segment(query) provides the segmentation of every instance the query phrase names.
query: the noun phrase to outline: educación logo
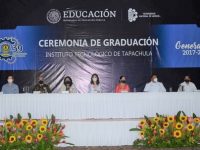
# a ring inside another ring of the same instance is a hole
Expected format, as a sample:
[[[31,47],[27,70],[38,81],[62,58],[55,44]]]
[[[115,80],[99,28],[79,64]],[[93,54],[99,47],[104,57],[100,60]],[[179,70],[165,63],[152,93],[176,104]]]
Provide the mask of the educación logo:
[[[47,12],[47,16],[45,17],[47,17],[47,21],[50,23],[54,24],[58,23],[61,19],[61,14],[59,10],[56,9],[52,9]]]

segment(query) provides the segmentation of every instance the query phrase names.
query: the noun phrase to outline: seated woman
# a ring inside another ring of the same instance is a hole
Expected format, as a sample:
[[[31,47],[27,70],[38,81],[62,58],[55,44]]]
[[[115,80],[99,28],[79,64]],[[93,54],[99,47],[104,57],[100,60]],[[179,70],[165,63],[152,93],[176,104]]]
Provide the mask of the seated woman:
[[[64,91],[68,93],[77,93],[78,92],[72,81],[71,77],[68,76],[64,78],[64,80],[63,84],[61,88],[61,92],[65,92]]]
[[[88,92],[91,93],[101,93],[102,91],[99,79],[99,76],[97,74],[93,74],[91,77],[91,79],[90,83],[88,87]]]
[[[125,93],[130,92],[130,88],[128,84],[127,85],[125,76],[120,76],[120,78],[119,82],[116,87],[115,89],[115,93]]]

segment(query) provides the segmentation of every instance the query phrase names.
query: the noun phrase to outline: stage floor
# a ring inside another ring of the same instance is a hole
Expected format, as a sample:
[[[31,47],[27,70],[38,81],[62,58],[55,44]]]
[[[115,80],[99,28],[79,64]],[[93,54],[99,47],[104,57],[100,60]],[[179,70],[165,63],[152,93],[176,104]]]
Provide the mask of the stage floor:
[[[199,146],[198,148],[193,148],[195,147],[191,148],[135,148],[131,146],[115,146],[111,147],[105,146],[101,146],[103,147],[75,147],[61,148],[57,150],[200,150]]]
[[[133,150],[133,147],[131,146],[116,146],[110,147],[106,146],[103,146],[99,147],[74,147],[60,148],[57,150]]]

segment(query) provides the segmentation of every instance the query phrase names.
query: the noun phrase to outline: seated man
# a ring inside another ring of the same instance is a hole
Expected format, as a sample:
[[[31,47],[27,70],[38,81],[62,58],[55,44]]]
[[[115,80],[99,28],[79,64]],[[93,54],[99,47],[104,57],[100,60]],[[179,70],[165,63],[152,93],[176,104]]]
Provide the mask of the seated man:
[[[51,93],[51,91],[49,87],[49,85],[45,84],[43,80],[43,77],[41,76],[39,76],[39,82],[34,86],[33,91],[39,91],[41,93]]]
[[[185,76],[184,81],[185,82],[182,82],[179,86],[178,91],[189,92],[193,92],[197,91],[197,89],[194,83],[192,82],[191,81],[191,80],[190,76]]]
[[[15,94],[19,93],[19,89],[18,84],[17,86],[14,82],[13,84],[14,80],[14,77],[11,75],[9,75],[7,79],[8,84],[7,82],[4,86],[3,84],[2,90],[3,94]]]
[[[151,80],[149,83],[147,83],[144,89],[144,92],[166,92],[166,90],[162,83],[160,82],[158,82],[158,80],[157,75],[152,75]]]

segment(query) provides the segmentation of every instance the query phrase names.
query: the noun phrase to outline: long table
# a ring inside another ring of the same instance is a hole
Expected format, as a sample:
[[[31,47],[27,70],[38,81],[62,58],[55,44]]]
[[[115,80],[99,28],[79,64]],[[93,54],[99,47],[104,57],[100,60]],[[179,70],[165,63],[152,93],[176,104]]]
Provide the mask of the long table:
[[[114,94],[110,93],[94,94],[26,94],[0,95],[0,119],[7,117],[11,114],[16,115],[14,114],[20,113],[24,116],[27,116],[27,113],[30,112],[34,118],[38,118],[53,114],[59,119],[98,119],[121,118],[140,118],[144,116],[144,115],[153,116],[157,113],[166,114],[175,114],[179,110],[185,111],[185,113],[190,114],[194,112],[198,115],[200,115],[200,92],[186,93],[178,92],[176,93],[134,93]]]
[[[137,138],[137,133],[133,133],[129,132],[129,129],[136,126],[139,118],[143,118],[144,115],[151,116],[155,116],[156,113],[172,115],[176,114],[180,110],[184,111],[186,114],[191,115],[195,113],[200,116],[200,92],[187,93],[177,92],[175,93],[171,92],[169,93],[131,93],[115,94],[111,93],[91,94],[26,94],[0,95],[0,119],[4,119],[5,117],[9,117],[10,114],[15,115],[19,112],[23,117],[27,117],[27,113],[30,112],[33,118],[37,119],[54,114],[61,122],[67,126],[65,133],[70,137],[69,142],[71,142],[78,146],[103,146],[126,145],[131,145],[133,140]]]

